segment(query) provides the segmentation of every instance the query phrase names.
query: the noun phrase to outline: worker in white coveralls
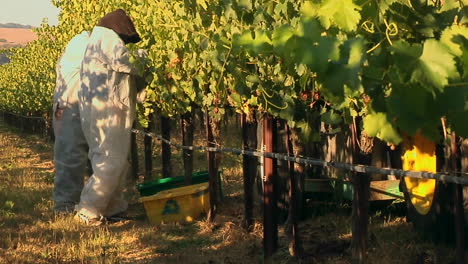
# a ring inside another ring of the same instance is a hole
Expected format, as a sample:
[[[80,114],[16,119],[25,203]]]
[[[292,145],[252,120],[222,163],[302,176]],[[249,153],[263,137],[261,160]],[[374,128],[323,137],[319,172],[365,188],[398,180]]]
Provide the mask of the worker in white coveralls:
[[[89,158],[92,164],[93,174],[86,183],[81,194],[80,202],[75,208],[77,212],[75,218],[88,224],[100,224],[126,211],[128,204],[123,196],[123,192],[129,168],[128,155],[129,157],[131,127],[135,117],[137,90],[135,86],[136,71],[129,61],[130,52],[125,45],[129,43],[136,43],[140,41],[140,37],[136,31],[133,23],[123,10],[119,9],[104,16],[93,29],[81,68],[81,79],[82,85],[79,94],[80,112],[83,130],[89,147]]]
[[[63,212],[72,212],[75,206],[79,201],[84,182],[84,176],[86,171],[88,147],[82,131],[78,103],[78,97],[77,93],[80,86],[80,67],[88,42],[89,36],[89,32],[82,32],[71,39],[58,62],[56,68],[57,79],[53,99],[53,125],[55,137],[54,150],[54,158],[55,172],[53,198],[54,202],[54,211],[58,213]]]

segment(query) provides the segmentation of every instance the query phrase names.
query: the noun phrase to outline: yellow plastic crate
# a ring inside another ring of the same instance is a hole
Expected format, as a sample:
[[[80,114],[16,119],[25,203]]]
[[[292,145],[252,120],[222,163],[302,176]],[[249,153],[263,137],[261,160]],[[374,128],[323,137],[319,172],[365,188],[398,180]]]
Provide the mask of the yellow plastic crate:
[[[155,224],[175,222],[184,222],[182,221],[190,222],[199,217],[204,213],[208,212],[210,207],[208,183],[199,184],[181,187],[159,192],[151,196],[142,197],[138,200],[143,203],[149,220],[151,223]]]

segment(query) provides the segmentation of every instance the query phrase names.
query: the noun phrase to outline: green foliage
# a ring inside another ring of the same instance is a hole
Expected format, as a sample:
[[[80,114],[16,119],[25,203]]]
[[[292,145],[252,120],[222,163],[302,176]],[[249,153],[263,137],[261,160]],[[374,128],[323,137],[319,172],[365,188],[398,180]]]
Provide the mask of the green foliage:
[[[397,144],[401,142],[401,138],[396,130],[390,123],[385,113],[368,113],[364,118],[364,130],[369,136],[382,138],[389,139],[386,141],[392,142]]]
[[[147,101],[138,106],[140,124],[146,125],[150,114],[155,109],[167,116],[177,116],[198,108],[206,109],[215,118],[221,118],[225,107],[234,107],[237,112],[248,113],[255,109],[284,119],[307,135],[317,137],[317,129],[310,125],[309,117],[335,125],[341,122],[351,123],[355,120],[362,120],[361,126],[367,133],[392,143],[398,143],[401,139],[400,132],[413,134],[419,131],[436,139],[441,117],[461,135],[468,136],[468,127],[463,120],[467,117],[468,37],[466,10],[461,1],[404,1],[328,0],[324,1],[266,0],[219,1],[209,0],[185,1],[139,0],[129,1],[105,0],[97,1],[53,1],[61,10],[59,26],[55,27],[44,25],[38,30],[40,38],[23,49],[11,49],[11,63],[0,66],[0,108],[24,114],[45,114],[51,109],[51,96],[54,83],[54,67],[63,47],[71,37],[83,30],[90,30],[104,14],[117,8],[124,8],[132,18],[142,38],[140,43],[130,46],[131,51],[141,48],[148,50],[147,59],[133,57],[132,61],[148,84]],[[313,107],[318,102],[313,93],[319,93],[326,107]]]
[[[346,32],[350,32],[356,30],[358,22],[360,21],[361,16],[359,12],[360,8],[351,0],[326,0],[319,3],[315,3],[311,1],[305,2],[301,10],[304,17],[318,17],[322,25],[325,29],[329,29],[331,26],[335,26],[342,30]]]

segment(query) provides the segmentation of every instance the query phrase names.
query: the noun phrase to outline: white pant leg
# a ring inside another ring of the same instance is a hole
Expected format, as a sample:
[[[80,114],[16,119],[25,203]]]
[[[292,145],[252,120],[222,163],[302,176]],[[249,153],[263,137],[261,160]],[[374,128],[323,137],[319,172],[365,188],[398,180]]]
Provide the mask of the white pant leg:
[[[100,216],[108,216],[125,211],[128,205],[122,196],[129,165],[128,160],[130,141],[131,126],[129,126],[130,112],[128,108],[113,100],[100,101],[98,98],[93,98],[91,106],[88,111],[82,111],[84,115],[82,120],[86,138],[90,147],[89,156],[93,169],[93,174],[86,184],[81,194],[80,204],[76,208],[78,212],[92,218],[96,218]]]
[[[110,216],[125,211],[127,208],[127,202],[122,198],[123,188],[124,186],[120,178],[127,164],[126,158],[120,157],[112,157],[96,154],[92,156],[91,162],[93,165],[93,174],[87,182],[81,194],[81,198],[80,203],[77,207],[78,212],[86,215],[91,218],[96,218],[100,216]]]
[[[124,197],[124,190],[126,186],[126,181],[128,177],[129,173],[130,163],[126,160],[121,174],[119,178],[119,185],[111,196],[111,198],[105,211],[104,216],[112,216],[125,211],[128,209],[128,203]]]

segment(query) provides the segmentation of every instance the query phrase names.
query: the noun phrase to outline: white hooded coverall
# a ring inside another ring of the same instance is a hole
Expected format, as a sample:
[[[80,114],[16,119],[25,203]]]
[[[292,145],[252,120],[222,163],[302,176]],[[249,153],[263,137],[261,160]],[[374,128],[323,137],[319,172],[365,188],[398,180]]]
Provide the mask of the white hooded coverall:
[[[57,79],[53,99],[53,125],[55,138],[54,149],[54,157],[55,173],[53,198],[55,211],[72,211],[79,200],[82,189],[86,170],[88,145],[82,132],[79,111],[77,93],[80,86],[80,67],[88,42],[89,36],[89,32],[82,32],[71,39],[58,62],[56,68]]]
[[[89,158],[92,164],[93,174],[86,184],[81,194],[80,203],[76,207],[77,213],[84,215],[89,218],[109,217],[127,210],[128,205],[123,196],[123,191],[129,167],[128,159],[130,146],[130,134],[135,115],[136,91],[133,75],[135,71],[129,61],[129,51],[119,36],[113,30],[103,27],[97,26],[93,29],[81,68],[81,79],[82,85],[79,94],[80,112],[83,130],[89,146]]]

